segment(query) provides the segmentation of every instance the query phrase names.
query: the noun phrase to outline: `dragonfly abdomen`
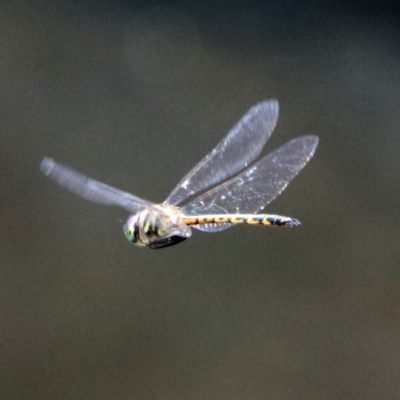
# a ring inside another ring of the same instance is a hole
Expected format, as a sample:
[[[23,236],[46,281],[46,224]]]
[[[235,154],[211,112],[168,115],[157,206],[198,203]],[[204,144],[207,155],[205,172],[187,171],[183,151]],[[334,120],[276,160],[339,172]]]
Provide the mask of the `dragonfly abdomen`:
[[[248,224],[252,225],[275,226],[298,226],[302,223],[296,219],[277,215],[265,214],[223,214],[219,215],[193,216],[182,216],[182,222],[189,226],[192,225],[219,224]]]

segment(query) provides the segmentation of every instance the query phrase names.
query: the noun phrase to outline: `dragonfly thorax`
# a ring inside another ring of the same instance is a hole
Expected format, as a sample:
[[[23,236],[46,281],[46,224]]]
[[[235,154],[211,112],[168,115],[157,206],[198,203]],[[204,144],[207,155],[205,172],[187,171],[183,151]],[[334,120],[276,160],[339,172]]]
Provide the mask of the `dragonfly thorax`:
[[[137,245],[142,246],[147,246],[153,249],[161,248],[180,243],[191,236],[191,229],[186,225],[180,222],[179,213],[175,207],[159,205],[160,206],[149,207],[137,214],[130,216],[124,226],[124,233],[128,240]]]

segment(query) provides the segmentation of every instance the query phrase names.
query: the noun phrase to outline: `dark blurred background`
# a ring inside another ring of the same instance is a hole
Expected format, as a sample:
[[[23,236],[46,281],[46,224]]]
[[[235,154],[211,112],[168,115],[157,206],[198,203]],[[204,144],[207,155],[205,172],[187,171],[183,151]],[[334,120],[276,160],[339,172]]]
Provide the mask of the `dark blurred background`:
[[[0,6],[0,216],[0,399],[151,399],[226,400],[399,399],[400,393],[400,283],[399,224],[400,28],[396,2],[238,1],[167,2],[121,1],[1,1]],[[263,155],[298,135],[318,134],[321,142],[313,160],[267,211],[300,218],[304,226],[296,230],[238,227],[214,235],[196,231],[190,241],[158,252],[131,246],[122,235],[123,210],[93,205],[59,188],[39,172],[39,163],[48,155],[90,176],[153,201],[161,202],[185,173],[214,146],[251,106],[267,97],[280,100],[280,121]]]

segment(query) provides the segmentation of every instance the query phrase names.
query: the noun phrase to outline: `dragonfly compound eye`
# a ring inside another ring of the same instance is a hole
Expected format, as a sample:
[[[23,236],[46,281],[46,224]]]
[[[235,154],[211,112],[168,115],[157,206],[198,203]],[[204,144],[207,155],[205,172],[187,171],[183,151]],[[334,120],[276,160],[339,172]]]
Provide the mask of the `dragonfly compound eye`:
[[[123,230],[126,237],[130,242],[137,242],[137,237],[136,233],[137,225],[137,216],[131,216],[124,225]]]

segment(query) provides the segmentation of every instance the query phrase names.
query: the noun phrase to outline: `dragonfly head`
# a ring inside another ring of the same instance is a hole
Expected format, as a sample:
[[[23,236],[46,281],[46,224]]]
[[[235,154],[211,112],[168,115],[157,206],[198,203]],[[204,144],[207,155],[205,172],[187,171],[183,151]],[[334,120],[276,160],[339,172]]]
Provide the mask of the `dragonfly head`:
[[[124,233],[127,239],[131,242],[139,246],[143,246],[144,245],[139,239],[139,229],[138,220],[139,216],[137,215],[133,215],[128,218],[128,219],[124,225],[123,228]]]

